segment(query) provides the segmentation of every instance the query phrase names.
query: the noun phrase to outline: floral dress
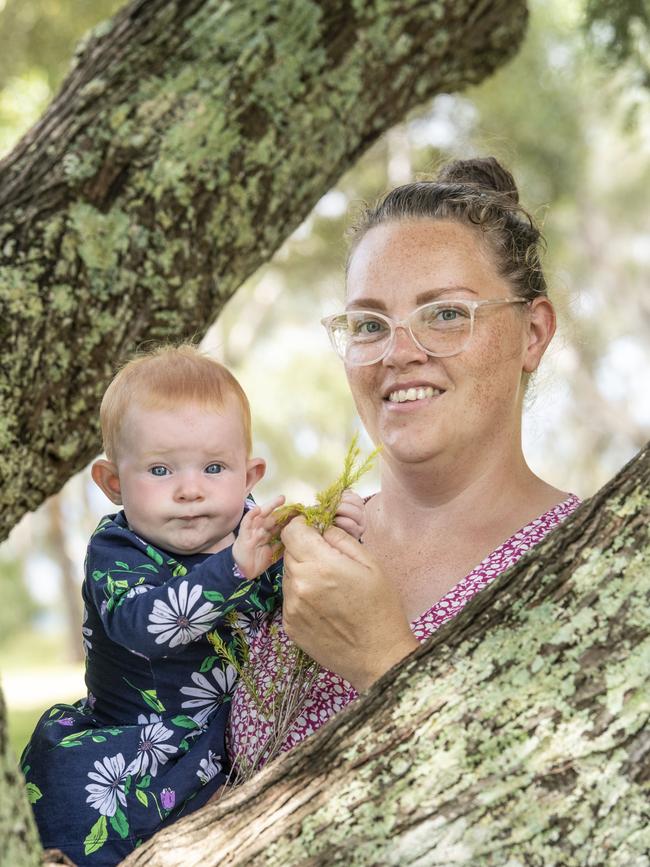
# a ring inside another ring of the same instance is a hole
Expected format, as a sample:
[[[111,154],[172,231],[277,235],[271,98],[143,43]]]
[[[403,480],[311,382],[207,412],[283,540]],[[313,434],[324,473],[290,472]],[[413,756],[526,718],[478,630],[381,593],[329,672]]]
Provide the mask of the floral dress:
[[[223,738],[237,672],[217,656],[205,633],[215,630],[228,645],[234,638],[228,623],[235,619],[239,632],[250,633],[279,601],[281,565],[277,564],[257,580],[246,580],[236,567],[230,547],[214,554],[199,554],[182,558],[151,546],[129,529],[123,512],[103,518],[89,542],[82,593],[85,604],[83,638],[86,654],[86,697],[72,705],[58,704],[44,712],[21,759],[29,796],[44,847],[61,849],[78,865],[114,865],[159,828],[202,806],[228,776]]]
[[[499,546],[430,608],[410,623],[416,639],[423,641],[462,610],[469,600],[515,562],[578,507],[580,500],[574,494],[525,526]],[[244,766],[261,767],[267,759],[269,743],[273,734],[273,721],[269,703],[267,714],[261,713],[242,683],[235,692],[227,736],[228,754]],[[321,669],[304,699],[299,714],[286,732],[280,748],[282,752],[288,751],[312,734],[358,695],[350,683],[332,671]],[[289,657],[291,643],[281,627],[281,611],[265,622],[250,643],[250,664],[256,693],[261,697],[276,694],[286,680],[286,668],[282,661]]]

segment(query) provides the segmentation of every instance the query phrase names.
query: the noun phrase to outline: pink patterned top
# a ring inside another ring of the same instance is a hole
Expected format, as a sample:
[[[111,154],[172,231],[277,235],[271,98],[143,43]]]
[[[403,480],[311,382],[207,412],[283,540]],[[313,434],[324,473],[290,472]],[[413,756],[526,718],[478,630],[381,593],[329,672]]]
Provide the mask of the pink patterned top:
[[[564,501],[528,524],[499,546],[430,608],[411,622],[411,629],[418,640],[423,641],[448,620],[458,614],[471,598],[490,583],[495,577],[515,563],[525,552],[542,540],[544,536],[577,508],[581,500],[572,494]],[[358,695],[349,682],[329,670],[321,669],[311,689],[302,702],[301,712],[289,730],[281,746],[281,752],[288,751],[315,731]],[[240,757],[247,763],[257,763],[259,767],[266,761],[265,746],[272,732],[272,723],[260,713],[242,684],[234,693],[227,737],[227,745],[231,758]],[[281,611],[278,610],[272,619],[265,621],[251,642],[250,659],[259,695],[266,695],[272,682],[280,680],[281,656],[289,651],[291,643],[281,628]]]

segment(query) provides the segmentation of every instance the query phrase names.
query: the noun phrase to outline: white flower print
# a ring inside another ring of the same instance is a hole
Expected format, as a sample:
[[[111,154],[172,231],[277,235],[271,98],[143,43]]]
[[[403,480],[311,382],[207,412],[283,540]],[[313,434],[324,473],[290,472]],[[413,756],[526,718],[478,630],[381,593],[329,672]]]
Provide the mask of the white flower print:
[[[155,722],[144,727],[141,731],[137,754],[126,770],[126,774],[143,775],[147,773],[157,776],[159,762],[162,766],[167,762],[169,755],[177,753],[177,746],[165,743],[173,734],[172,730],[167,728],[160,722]]]
[[[247,637],[251,638],[258,632],[261,625],[266,616],[265,612],[259,611],[248,614],[242,613],[237,613],[237,617],[234,621],[232,625],[234,629],[241,630]]]
[[[218,667],[212,668],[211,675],[217,683],[211,683],[206,676],[198,672],[192,673],[191,678],[196,687],[182,687],[180,691],[183,695],[194,696],[191,699],[182,703],[182,708],[200,708],[202,709],[189,715],[201,726],[213,710],[223,703],[224,695],[230,693],[237,679],[237,670],[232,666],[228,664],[224,672]]]
[[[147,592],[153,587],[141,584],[140,585],[136,585],[130,588],[125,597],[127,599],[129,599]]]
[[[161,722],[162,719],[160,715],[151,712],[148,719],[146,714],[139,714],[137,720],[138,724],[144,725],[151,724],[157,722]]]
[[[92,644],[89,639],[92,635],[92,629],[85,625],[88,618],[88,610],[84,603],[83,616],[82,635],[82,639],[84,650],[86,654],[92,649]]]
[[[207,784],[209,780],[213,779],[222,769],[221,756],[215,755],[212,750],[209,750],[208,757],[201,760],[200,763],[200,768],[195,772],[203,784]]]
[[[168,642],[170,647],[189,643],[208,631],[213,624],[217,611],[210,602],[206,602],[193,612],[191,610],[202,596],[202,585],[194,585],[188,595],[189,581],[183,581],[179,586],[177,595],[173,587],[168,588],[169,605],[157,598],[154,602],[153,609],[149,616],[150,624],[147,628],[148,632],[159,635],[155,640],[157,644]]]
[[[126,806],[126,797],[124,791],[124,783],[126,775],[124,758],[121,752],[113,757],[106,757],[101,761],[94,761],[95,772],[89,772],[88,777],[95,782],[84,787],[89,793],[86,801],[102,815],[109,817],[115,816],[118,798],[121,806]]]

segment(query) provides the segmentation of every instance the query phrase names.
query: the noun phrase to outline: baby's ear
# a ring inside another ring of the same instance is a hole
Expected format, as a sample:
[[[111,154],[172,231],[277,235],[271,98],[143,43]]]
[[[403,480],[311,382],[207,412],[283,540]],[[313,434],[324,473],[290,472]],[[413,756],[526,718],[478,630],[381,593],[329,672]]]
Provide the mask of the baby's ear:
[[[111,502],[117,505],[122,505],[120,480],[116,464],[108,460],[100,459],[93,463],[91,470],[91,475],[94,481]]]
[[[266,462],[261,458],[253,458],[248,460],[247,464],[246,485],[246,494],[250,493],[253,488],[264,476],[266,469]]]

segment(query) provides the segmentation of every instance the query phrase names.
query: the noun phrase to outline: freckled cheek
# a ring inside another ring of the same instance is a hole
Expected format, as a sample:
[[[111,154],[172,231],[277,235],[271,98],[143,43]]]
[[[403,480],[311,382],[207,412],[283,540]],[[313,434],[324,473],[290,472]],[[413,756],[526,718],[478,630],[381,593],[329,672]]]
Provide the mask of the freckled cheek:
[[[368,368],[354,368],[346,369],[346,373],[349,387],[359,414],[364,421],[372,422],[373,413],[372,406],[377,397],[378,389],[376,379],[372,374],[373,365]]]
[[[519,356],[519,348],[518,339],[511,328],[496,327],[485,335],[484,340],[475,344],[470,355],[466,356],[465,364],[458,369],[458,383],[464,382],[468,399],[467,413],[472,414],[489,410],[499,403],[511,403],[513,393],[517,390],[520,373],[513,365],[513,360]]]

